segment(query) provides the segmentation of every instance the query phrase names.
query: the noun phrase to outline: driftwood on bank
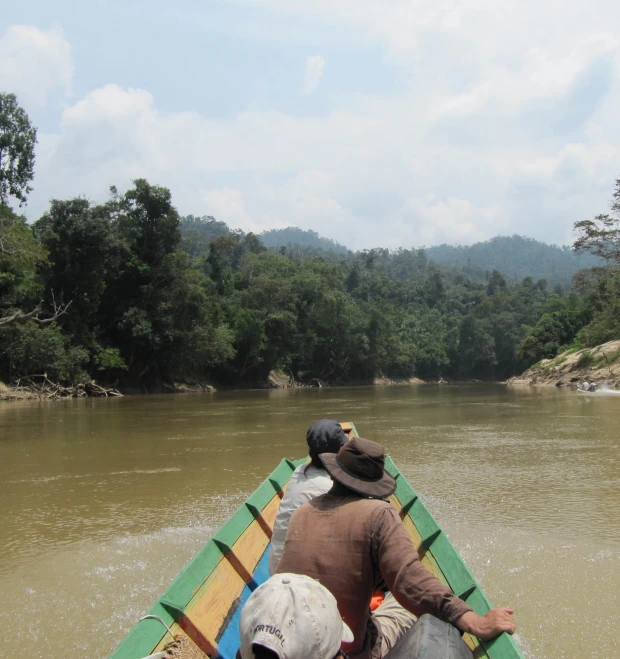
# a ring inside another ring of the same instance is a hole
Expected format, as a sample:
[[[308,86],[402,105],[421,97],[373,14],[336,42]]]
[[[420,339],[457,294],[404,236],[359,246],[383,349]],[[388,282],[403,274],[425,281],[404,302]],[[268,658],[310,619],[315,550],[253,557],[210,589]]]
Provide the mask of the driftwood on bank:
[[[16,383],[14,389],[18,391],[22,391],[37,395],[41,399],[77,398],[86,397],[104,397],[123,396],[120,392],[113,388],[106,388],[92,381],[69,386],[62,385],[49,380],[46,374],[33,375],[20,378]]]

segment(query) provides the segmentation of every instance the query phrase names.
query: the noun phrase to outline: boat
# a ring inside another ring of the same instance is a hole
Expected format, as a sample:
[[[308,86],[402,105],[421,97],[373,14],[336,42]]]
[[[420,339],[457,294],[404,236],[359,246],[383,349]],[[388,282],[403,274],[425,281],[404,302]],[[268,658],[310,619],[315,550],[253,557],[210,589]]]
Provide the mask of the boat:
[[[268,578],[268,558],[271,533],[280,502],[292,472],[308,458],[295,461],[283,459],[271,474],[194,557],[144,617],[139,620],[109,659],[133,659],[179,657],[201,657],[234,659],[240,644],[238,626],[241,609],[253,590]],[[398,511],[407,531],[419,553],[422,563],[456,594],[482,615],[491,608],[491,603],[461,557],[413,489],[402,475],[390,457],[386,456],[385,468],[396,479],[397,489],[389,500]],[[514,637],[503,632],[499,637],[485,643],[466,633],[462,636],[476,659],[524,659]],[[354,423],[341,423],[348,437],[358,436]]]
[[[581,386],[577,385],[576,392],[583,395],[596,396],[620,396],[620,391],[612,389],[607,386],[602,386],[598,387],[594,390],[584,390]]]

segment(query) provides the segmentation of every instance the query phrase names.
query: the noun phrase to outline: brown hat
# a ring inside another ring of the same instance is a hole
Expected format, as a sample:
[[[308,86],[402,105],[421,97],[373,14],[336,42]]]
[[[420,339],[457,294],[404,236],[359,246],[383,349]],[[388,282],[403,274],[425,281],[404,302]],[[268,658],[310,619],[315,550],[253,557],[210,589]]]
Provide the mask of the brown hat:
[[[355,437],[340,449],[337,454],[329,453],[324,453],[319,456],[326,469],[333,479],[350,489],[365,496],[376,498],[386,498],[396,490],[396,483],[390,474],[384,470],[385,451],[383,446],[367,439]]]

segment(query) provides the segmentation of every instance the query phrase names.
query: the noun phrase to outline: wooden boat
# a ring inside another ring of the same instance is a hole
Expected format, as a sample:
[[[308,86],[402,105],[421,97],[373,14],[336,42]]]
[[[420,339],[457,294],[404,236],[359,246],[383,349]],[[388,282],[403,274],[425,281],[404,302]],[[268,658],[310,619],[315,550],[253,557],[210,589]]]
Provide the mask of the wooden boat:
[[[234,659],[239,643],[238,625],[241,608],[253,590],[269,577],[267,565],[271,532],[279,504],[293,470],[306,460],[291,461],[285,458],[271,474],[190,562],[147,614],[161,619],[148,618],[140,620],[112,655],[110,659],[142,659],[146,657],[198,656],[189,654],[168,655],[163,653],[165,645],[172,640],[170,633],[190,637],[193,650],[198,648],[211,659]],[[386,468],[396,480],[397,490],[389,500],[399,512],[404,524],[426,567],[479,614],[484,614],[492,605],[456,550],[422,502],[387,455]],[[490,642],[482,642],[466,633],[463,637],[477,659],[512,659],[524,658],[513,637],[505,633]],[[350,437],[357,436],[355,425],[342,423],[344,430]]]

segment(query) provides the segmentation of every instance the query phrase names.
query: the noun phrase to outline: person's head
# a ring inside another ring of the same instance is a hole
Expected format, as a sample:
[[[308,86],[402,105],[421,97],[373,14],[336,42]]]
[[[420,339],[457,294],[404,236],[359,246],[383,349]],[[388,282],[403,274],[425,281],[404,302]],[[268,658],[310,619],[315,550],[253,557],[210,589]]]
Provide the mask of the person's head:
[[[315,422],[308,430],[306,438],[310,457],[313,463],[317,466],[322,467],[319,456],[324,453],[337,453],[342,446],[346,444],[348,440],[340,424],[333,420],[323,419]]]
[[[324,466],[334,481],[359,494],[374,498],[386,498],[396,490],[396,484],[393,478],[384,468],[385,458],[385,451],[383,446],[367,439],[357,437],[352,439],[335,454],[322,454],[320,458]]]
[[[241,642],[240,652],[242,659],[258,659],[273,657],[280,659],[332,659],[340,653],[341,642],[350,643],[354,638],[350,629],[341,619],[335,599],[328,589],[312,578],[302,575],[285,573],[274,575],[255,590],[247,601],[242,610],[239,623]]]

